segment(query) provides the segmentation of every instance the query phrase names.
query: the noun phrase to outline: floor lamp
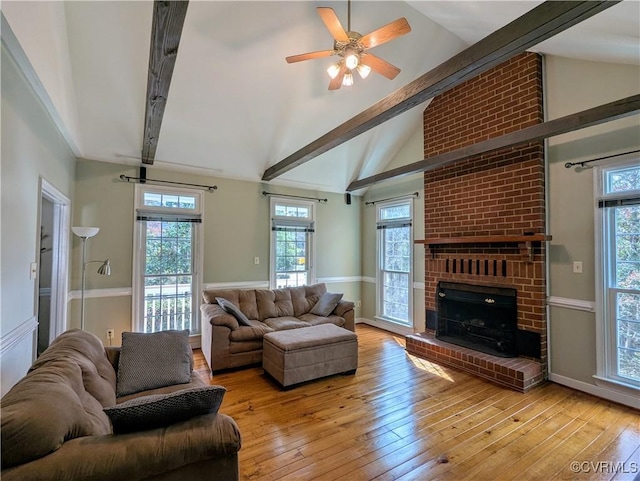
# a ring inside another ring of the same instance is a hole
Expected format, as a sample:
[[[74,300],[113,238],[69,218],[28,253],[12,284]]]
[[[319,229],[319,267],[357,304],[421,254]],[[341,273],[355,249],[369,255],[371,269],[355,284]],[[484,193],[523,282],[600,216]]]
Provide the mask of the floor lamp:
[[[81,309],[81,329],[84,330],[85,326],[85,306],[84,302],[85,296],[85,286],[86,268],[89,263],[101,263],[101,265],[96,272],[101,275],[111,275],[111,270],[110,261],[108,258],[103,261],[86,261],[86,243],[87,239],[96,235],[99,231],[99,227],[72,227],[72,232],[82,240],[82,266]]]

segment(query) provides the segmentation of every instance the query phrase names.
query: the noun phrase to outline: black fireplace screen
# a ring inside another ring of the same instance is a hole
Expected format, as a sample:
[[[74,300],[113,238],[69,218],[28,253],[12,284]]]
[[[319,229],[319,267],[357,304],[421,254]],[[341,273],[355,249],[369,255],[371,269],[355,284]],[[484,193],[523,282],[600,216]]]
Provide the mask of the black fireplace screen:
[[[436,337],[445,341],[482,352],[502,357],[516,357],[518,353],[517,304],[517,290],[512,288],[492,287],[446,282],[440,281],[436,293],[438,318],[436,328]]]

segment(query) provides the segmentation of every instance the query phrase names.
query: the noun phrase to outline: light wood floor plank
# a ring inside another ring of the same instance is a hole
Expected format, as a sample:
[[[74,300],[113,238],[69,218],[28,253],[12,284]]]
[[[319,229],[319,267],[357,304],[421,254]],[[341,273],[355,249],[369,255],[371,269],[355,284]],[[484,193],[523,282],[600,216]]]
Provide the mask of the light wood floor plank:
[[[239,454],[241,479],[266,481],[401,480],[500,480],[595,479],[625,481],[634,478],[628,473],[587,476],[570,472],[569,462],[574,459],[585,462],[607,461],[632,463],[639,456],[640,428],[638,411],[601,400],[549,382],[525,394],[514,392],[466,373],[406,354],[404,337],[358,324],[359,368],[354,376],[331,376],[283,392],[257,366],[211,376],[201,353],[196,351],[195,370],[209,384],[219,384],[228,388],[220,411],[233,417],[242,431],[243,445]]]

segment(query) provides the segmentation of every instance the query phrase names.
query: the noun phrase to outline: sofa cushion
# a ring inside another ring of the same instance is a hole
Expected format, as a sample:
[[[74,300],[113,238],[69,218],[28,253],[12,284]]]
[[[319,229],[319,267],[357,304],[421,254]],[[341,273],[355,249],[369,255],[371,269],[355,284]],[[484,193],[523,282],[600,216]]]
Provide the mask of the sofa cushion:
[[[212,290],[207,290],[203,291],[203,299],[206,304],[214,304],[217,296],[228,300],[238,307],[246,315],[248,319],[259,319],[255,290],[233,289],[216,289]]]
[[[259,316],[257,319],[264,322],[267,318],[287,317],[294,317],[294,312],[290,289],[286,288],[285,289],[267,290],[256,290],[255,292]]]
[[[217,303],[227,312],[233,315],[237,319],[239,324],[245,326],[249,326],[250,324],[249,319],[243,314],[239,308],[230,301],[224,298],[220,297],[216,297]]]
[[[344,318],[339,316],[333,315],[327,317],[321,316],[310,313],[300,316],[300,320],[310,323],[312,326],[324,324],[332,324],[336,325],[343,328],[346,322]]]
[[[265,319],[264,323],[274,330],[276,331],[283,330],[293,329],[305,327],[310,327],[311,324],[294,317],[286,316],[278,317]]]
[[[112,424],[114,433],[119,434],[128,432],[152,429],[168,425],[200,415],[217,412],[227,389],[221,386],[203,386],[189,389],[185,389],[168,394],[144,396],[136,398],[109,408],[104,409]]]
[[[294,310],[294,316],[298,317],[309,312],[326,291],[326,287],[324,283],[307,286],[303,286],[290,288],[292,302]]]
[[[178,331],[171,330],[151,333],[122,332],[122,346],[118,365],[117,396],[121,396],[168,385],[189,383],[191,373],[191,348],[189,344],[189,330]]]
[[[61,358],[57,360],[50,359],[45,364],[30,372],[8,391],[0,402],[1,412],[1,451],[2,469],[25,463],[44,456],[58,449],[69,439],[85,436],[110,434],[111,430],[108,419],[100,402],[84,388],[82,368],[71,359]]]
[[[234,342],[250,341],[255,340],[261,340],[264,334],[265,334],[274,330],[266,324],[260,321],[250,320],[250,326],[241,326],[237,329],[230,332],[230,340]]]
[[[333,293],[325,292],[311,310],[310,313],[316,315],[325,317],[330,315],[330,314],[335,308],[343,297],[343,293]]]

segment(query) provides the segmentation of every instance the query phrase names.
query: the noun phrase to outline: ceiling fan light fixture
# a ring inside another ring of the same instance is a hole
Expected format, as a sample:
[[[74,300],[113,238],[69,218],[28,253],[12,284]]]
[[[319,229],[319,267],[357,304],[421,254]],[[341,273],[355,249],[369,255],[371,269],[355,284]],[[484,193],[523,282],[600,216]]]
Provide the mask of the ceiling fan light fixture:
[[[371,71],[371,69],[369,66],[362,64],[357,65],[357,70],[361,78],[363,79],[367,78],[367,77]]]
[[[327,72],[331,79],[335,79],[339,73],[341,66],[339,62],[338,64],[334,64],[330,66],[327,70]]]
[[[344,86],[352,86],[354,82],[353,77],[353,76],[350,70],[344,75],[344,76],[342,84]]]
[[[345,63],[346,67],[352,70],[358,67],[359,62],[359,58],[357,54],[351,49],[346,49],[344,55]]]

